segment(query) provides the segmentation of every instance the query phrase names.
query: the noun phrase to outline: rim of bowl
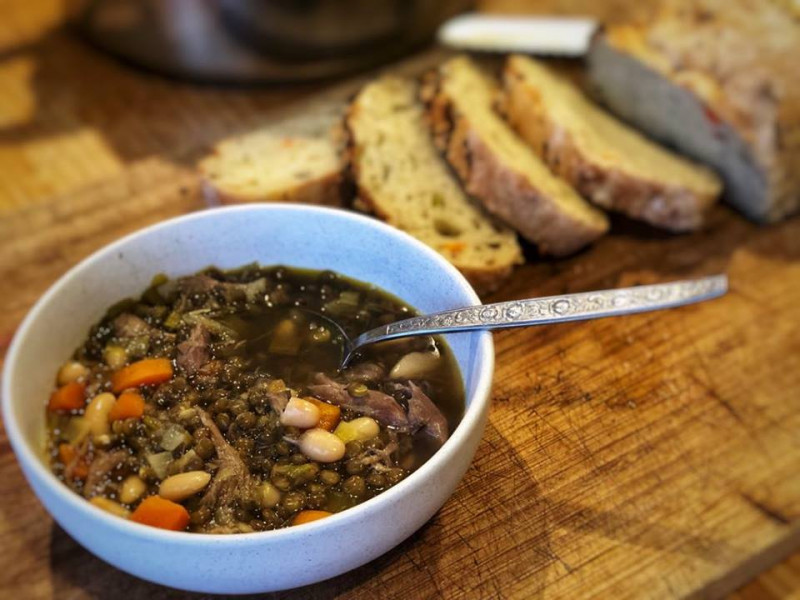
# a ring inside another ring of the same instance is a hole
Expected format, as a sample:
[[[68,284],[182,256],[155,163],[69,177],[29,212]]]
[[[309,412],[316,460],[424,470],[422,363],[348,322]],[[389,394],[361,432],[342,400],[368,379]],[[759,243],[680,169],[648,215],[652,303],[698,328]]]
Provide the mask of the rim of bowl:
[[[37,452],[28,444],[17,424],[17,415],[11,400],[10,375],[27,332],[45,305],[58,295],[68,280],[77,277],[89,266],[121,248],[137,237],[197,220],[210,219],[231,213],[246,212],[326,213],[332,217],[370,227],[413,247],[445,270],[467,294],[473,305],[481,304],[479,297],[463,275],[439,253],[410,235],[379,220],[342,209],[312,205],[274,203],[261,205],[244,205],[209,208],[172,218],[134,231],[100,248],[76,264],[54,282],[29,310],[17,329],[7,352],[2,376],[2,411],[7,434],[18,461],[23,462],[43,484],[54,491],[59,501],[68,503],[88,517],[97,518],[114,528],[134,536],[184,545],[198,543],[220,545],[256,544],[267,539],[277,541],[286,536],[305,535],[351,521],[356,521],[380,510],[381,505],[404,493],[407,488],[444,466],[452,455],[456,454],[478,423],[481,405],[489,403],[494,367],[494,347],[490,331],[471,332],[478,337],[478,348],[484,357],[479,369],[475,392],[455,430],[442,447],[419,468],[395,486],[360,504],[326,518],[304,524],[301,528],[289,527],[266,531],[234,534],[215,534],[165,530],[140,524],[109,514],[71,491],[45,466]]]

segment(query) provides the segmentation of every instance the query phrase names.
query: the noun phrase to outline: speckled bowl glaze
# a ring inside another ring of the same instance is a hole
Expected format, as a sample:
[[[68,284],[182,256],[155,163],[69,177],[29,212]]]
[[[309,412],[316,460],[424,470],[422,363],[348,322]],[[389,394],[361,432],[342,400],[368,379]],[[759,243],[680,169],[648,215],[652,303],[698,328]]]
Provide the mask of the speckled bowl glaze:
[[[284,530],[236,535],[209,535],[159,530],[111,516],[69,491],[50,471],[44,458],[45,406],[57,368],[80,343],[90,328],[116,300],[140,294],[157,272],[179,277],[212,265],[227,269],[254,262],[333,270],[376,285],[400,297],[426,313],[480,302],[465,279],[437,253],[405,234],[375,220],[341,210],[291,205],[252,205],[205,211],[176,219],[142,230],[102,249],[69,271],[37,302],[20,327],[9,350],[3,374],[2,405],[7,434],[31,487],[52,516],[71,536],[100,558],[133,575],[179,589],[218,593],[250,593],[285,589],[321,581],[359,566],[391,549],[418,529],[442,506],[466,471],[485,426],[494,360],[492,338],[487,332],[455,335],[448,339],[462,373],[467,399],[465,417],[445,445],[420,469],[393,488],[363,504],[323,520]]]

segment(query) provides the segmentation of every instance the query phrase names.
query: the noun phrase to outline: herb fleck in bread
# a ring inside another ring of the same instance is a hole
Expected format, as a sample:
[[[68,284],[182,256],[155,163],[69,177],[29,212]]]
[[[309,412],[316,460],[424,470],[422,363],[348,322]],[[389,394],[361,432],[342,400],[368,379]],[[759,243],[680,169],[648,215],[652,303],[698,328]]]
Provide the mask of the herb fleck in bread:
[[[538,61],[522,56],[513,56],[508,59],[504,72],[504,92],[501,104],[508,121],[517,131],[540,155],[553,171],[570,183],[584,197],[603,208],[622,212],[629,216],[672,231],[694,230],[701,226],[706,212],[713,206],[721,191],[721,181],[713,172],[667,151],[626,126],[591,102],[573,85],[555,74]]]
[[[566,182],[555,176],[533,151],[493,109],[499,89],[498,84],[466,57],[455,57],[427,77],[422,96],[428,106],[428,117],[437,144],[462,180],[468,192],[481,200],[486,208],[519,231],[521,235],[536,244],[541,252],[554,255],[567,255],[580,249],[605,233],[609,226],[606,216],[583,200]]]
[[[359,199],[366,209],[439,251],[463,273],[480,294],[494,289],[510,274],[514,265],[521,262],[521,252],[513,232],[497,223],[466,195],[434,146],[424,119],[423,108],[418,98],[418,86],[413,80],[387,76],[367,84],[354,99],[346,114],[345,129],[348,136],[348,156]]]

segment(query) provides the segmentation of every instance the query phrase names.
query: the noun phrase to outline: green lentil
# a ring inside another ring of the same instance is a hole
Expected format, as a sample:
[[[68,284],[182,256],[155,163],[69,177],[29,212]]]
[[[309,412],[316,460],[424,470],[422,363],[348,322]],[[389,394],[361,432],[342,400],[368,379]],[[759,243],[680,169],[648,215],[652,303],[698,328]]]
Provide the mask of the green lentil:
[[[363,447],[361,442],[357,441],[351,441],[346,444],[345,449],[345,457],[351,458],[360,455],[363,451]]]
[[[306,501],[306,494],[296,491],[288,493],[283,497],[279,506],[289,513],[293,513],[303,509]]]
[[[216,448],[214,444],[210,439],[206,438],[201,438],[196,444],[194,449],[198,456],[203,459],[206,460],[212,457],[216,452]]]
[[[366,492],[366,485],[364,479],[356,474],[343,481],[342,487],[344,491],[352,496],[360,497]]]
[[[255,414],[250,411],[239,413],[235,420],[235,421],[238,426],[244,429],[250,429],[255,426],[257,420]]]
[[[227,413],[223,412],[216,415],[215,421],[217,425],[221,432],[226,432],[231,424],[231,418]]]
[[[359,459],[355,458],[348,460],[345,464],[345,469],[348,474],[353,475],[361,473],[364,471],[364,463]]]
[[[341,478],[338,473],[334,471],[326,469],[320,472],[319,478],[325,485],[332,486],[338,484]]]
[[[206,507],[201,507],[190,514],[190,523],[195,526],[200,526],[205,524],[211,520],[212,514],[210,509]]]
[[[382,488],[386,486],[386,479],[383,475],[379,473],[373,472],[368,475],[366,481],[368,485],[374,488]]]

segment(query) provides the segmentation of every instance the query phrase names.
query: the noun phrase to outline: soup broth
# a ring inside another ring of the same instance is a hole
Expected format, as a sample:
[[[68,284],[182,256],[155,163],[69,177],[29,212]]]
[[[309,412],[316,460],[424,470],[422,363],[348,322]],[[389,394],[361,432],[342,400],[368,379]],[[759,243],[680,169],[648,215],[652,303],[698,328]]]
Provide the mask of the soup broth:
[[[205,533],[251,532],[301,524],[352,507],[397,484],[427,460],[444,443],[464,412],[464,395],[458,368],[447,346],[439,339],[425,337],[391,341],[370,347],[344,370],[337,370],[342,351],[341,336],[320,314],[336,322],[351,337],[377,326],[415,315],[413,309],[384,291],[332,272],[252,265],[232,271],[213,269],[171,281],[159,276],[140,298],[117,303],[90,331],[87,339],[61,368],[48,406],[49,446],[52,469],[68,487],[97,506],[125,518],[156,527]]]

